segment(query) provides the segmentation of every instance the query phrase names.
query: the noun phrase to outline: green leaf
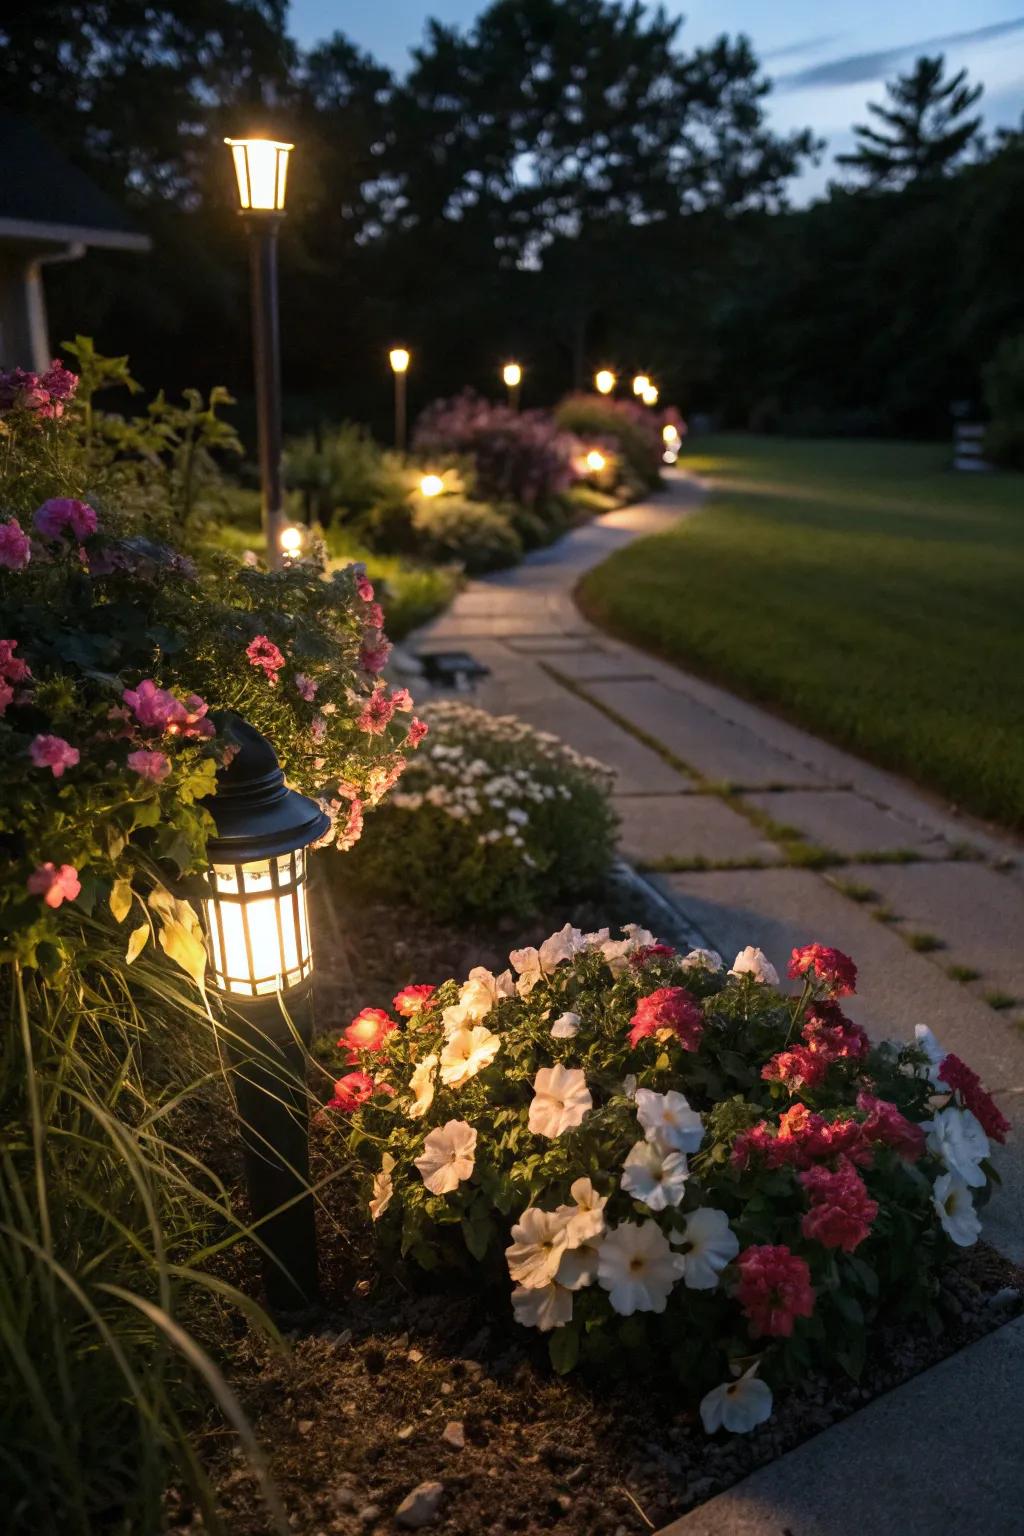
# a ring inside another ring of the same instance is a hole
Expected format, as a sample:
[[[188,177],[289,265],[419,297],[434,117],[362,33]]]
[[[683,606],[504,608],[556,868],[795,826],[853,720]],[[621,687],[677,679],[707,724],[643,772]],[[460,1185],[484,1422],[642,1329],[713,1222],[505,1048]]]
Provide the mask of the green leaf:
[[[482,1220],[462,1218],[461,1224],[464,1238],[467,1248],[473,1257],[479,1261],[483,1259],[487,1251],[493,1231],[492,1223],[486,1217]]]
[[[125,957],[128,964],[132,964],[142,951],[149,937],[150,929],[148,923],[143,923],[134,929],[130,937]]]
[[[134,899],[131,883],[127,878],[121,877],[114,882],[109,899],[109,905],[110,911],[116,922],[121,923],[125,920],[130,910]]]
[[[548,1346],[549,1357],[553,1368],[560,1375],[565,1375],[573,1369],[579,1359],[579,1335],[577,1329],[571,1325],[565,1325],[552,1332]]]

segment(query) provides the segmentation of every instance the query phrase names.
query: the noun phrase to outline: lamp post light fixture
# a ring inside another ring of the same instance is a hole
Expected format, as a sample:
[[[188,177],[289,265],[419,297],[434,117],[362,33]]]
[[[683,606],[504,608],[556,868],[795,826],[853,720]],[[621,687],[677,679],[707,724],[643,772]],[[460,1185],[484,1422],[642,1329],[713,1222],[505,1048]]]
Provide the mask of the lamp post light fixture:
[[[279,224],[284,215],[288,160],[293,144],[259,137],[224,140],[231,150],[238,189],[239,212],[246,225],[250,242],[254,371],[263,528],[271,568],[281,567],[280,531],[284,520],[281,463],[281,400],[277,260],[277,239]]]
[[[614,372],[606,368],[598,371],[594,377],[594,385],[597,392],[603,395],[610,395],[616,387],[617,379]]]
[[[394,377],[394,413],[395,423],[394,436],[396,449],[400,452],[404,452],[406,445],[407,426],[406,415],[406,377],[411,359],[409,351],[402,347],[393,347],[389,353],[389,361]]]
[[[294,525],[287,525],[281,532],[279,541],[285,560],[292,561],[298,559],[302,549],[303,541],[303,534],[301,529]]]
[[[651,408],[658,404],[659,397],[659,391],[655,385],[650,382],[643,392],[641,398],[644,404]]]
[[[508,391],[508,402],[511,410],[519,410],[520,392],[523,371],[521,365],[515,361],[504,364],[502,371],[502,377]]]
[[[272,1308],[291,1312],[309,1305],[317,1296],[317,1264],[313,1198],[309,1185],[308,1110],[304,1060],[312,1035],[312,950],[307,902],[306,848],[324,835],[331,821],[314,801],[288,788],[271,743],[235,714],[224,712],[216,722],[240,747],[230,764],[218,771],[218,794],[208,803],[217,829],[207,846],[209,863],[204,904],[212,978],[228,1012],[228,1048],[242,1133],[251,1217],[264,1250],[264,1288]]]
[[[633,395],[642,397],[646,390],[651,387],[651,381],[648,375],[642,374],[637,374],[632,381]]]

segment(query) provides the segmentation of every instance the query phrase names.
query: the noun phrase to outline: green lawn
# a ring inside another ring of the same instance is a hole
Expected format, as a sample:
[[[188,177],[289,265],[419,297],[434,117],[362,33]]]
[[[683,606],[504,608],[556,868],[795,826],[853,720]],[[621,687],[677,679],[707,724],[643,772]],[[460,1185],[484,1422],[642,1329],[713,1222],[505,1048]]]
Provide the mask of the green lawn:
[[[799,441],[725,435],[698,440],[683,464],[711,480],[714,492],[699,512],[671,531],[639,541],[588,574],[580,594],[587,613],[611,630],[758,700],[882,765],[901,771],[965,808],[1017,828],[1024,827],[1024,475],[952,475],[943,447],[873,442]]]

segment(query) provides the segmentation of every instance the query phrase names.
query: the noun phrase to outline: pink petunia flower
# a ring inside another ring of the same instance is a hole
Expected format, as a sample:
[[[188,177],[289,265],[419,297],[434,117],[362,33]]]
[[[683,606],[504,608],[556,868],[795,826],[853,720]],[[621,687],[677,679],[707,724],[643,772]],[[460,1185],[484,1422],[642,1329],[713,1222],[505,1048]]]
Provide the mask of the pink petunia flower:
[[[852,1253],[869,1234],[878,1210],[878,1203],[870,1197],[862,1178],[847,1159],[841,1157],[834,1171],[819,1165],[799,1174],[799,1181],[808,1194],[810,1207],[801,1220],[802,1235],[829,1248],[838,1248],[847,1253]]]
[[[404,758],[398,758],[389,769],[379,765],[372,768],[367,776],[367,797],[371,806],[376,806],[380,801],[396,784],[407,766]]]
[[[0,678],[11,684],[22,682],[31,677],[31,670],[26,662],[14,654],[19,642],[15,640],[0,640]]]
[[[259,635],[252,640],[246,649],[246,655],[252,665],[263,671],[269,686],[277,686],[277,673],[285,664],[285,657],[276,645],[265,635]]]
[[[411,748],[416,748],[419,744],[429,733],[429,726],[421,719],[414,717],[410,725],[406,740],[406,745]]]
[[[31,557],[31,543],[28,535],[24,533],[17,519],[13,518],[0,525],[0,567],[15,570],[22,570],[29,564]]]
[[[307,702],[312,702],[318,690],[318,684],[303,673],[297,673],[294,678],[294,684],[301,697]]]
[[[370,628],[364,632],[359,661],[360,667],[365,671],[373,675],[379,674],[386,665],[393,647],[379,628]]]
[[[820,983],[826,992],[835,997],[853,994],[856,988],[857,967],[849,957],[837,949],[817,943],[812,943],[793,949],[787,973],[789,979],[798,979],[809,975]]]
[[[41,536],[48,539],[57,539],[67,534],[78,544],[96,532],[97,524],[97,513],[88,503],[72,498],[54,498],[44,502],[34,515],[34,527]]]
[[[403,1018],[411,1018],[424,1009],[436,991],[436,986],[429,984],[412,984],[401,989],[395,996],[393,1000],[393,1007]]]
[[[65,864],[58,867],[52,862],[47,862],[37,867],[27,880],[27,888],[30,894],[42,897],[46,905],[53,909],[59,908],[65,900],[74,901],[80,893],[81,885],[76,867]]]
[[[334,1097],[327,1103],[327,1108],[345,1113],[351,1113],[360,1107],[373,1095],[376,1086],[372,1077],[362,1071],[353,1071],[338,1079],[334,1085]]]
[[[396,711],[405,712],[410,712],[413,707],[413,699],[407,687],[401,687],[392,691],[391,701]]]
[[[810,1282],[810,1272],[806,1261],[792,1253],[786,1245],[755,1245],[746,1248],[735,1261],[740,1277],[734,1294],[749,1322],[752,1336],[790,1337],[797,1317],[809,1317],[814,1309],[815,1294]]]
[[[388,697],[383,686],[378,685],[367,701],[358,719],[357,723],[360,729],[372,735],[378,735],[383,733],[392,719],[395,708],[393,701]]]
[[[642,1038],[674,1035],[685,1050],[696,1051],[704,1026],[704,1014],[699,1004],[684,987],[665,987],[657,989],[639,1000],[630,1022],[629,1044],[635,1047]]]
[[[80,752],[60,736],[40,734],[35,737],[30,746],[29,751],[33,764],[40,768],[50,768],[55,778],[61,778],[67,768],[76,766],[80,759]]]
[[[385,1010],[369,1007],[361,1010],[343,1032],[337,1044],[351,1053],[358,1050],[376,1052],[381,1049],[388,1035],[397,1028],[397,1024]]]
[[[171,773],[171,762],[163,752],[157,751],[137,750],[128,755],[127,763],[130,768],[144,778],[154,783],[159,783]]]
[[[356,589],[359,596],[364,602],[371,602],[374,598],[375,592],[372,584],[367,577],[364,572],[356,570]]]

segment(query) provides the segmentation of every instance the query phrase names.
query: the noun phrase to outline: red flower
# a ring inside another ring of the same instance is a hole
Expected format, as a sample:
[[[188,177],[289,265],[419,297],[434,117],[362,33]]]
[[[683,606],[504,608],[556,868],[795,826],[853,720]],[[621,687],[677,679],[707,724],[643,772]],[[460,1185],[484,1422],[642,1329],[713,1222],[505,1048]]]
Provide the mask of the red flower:
[[[353,1071],[338,1079],[334,1085],[334,1097],[327,1103],[327,1108],[350,1114],[368,1101],[373,1094],[376,1086],[373,1079],[367,1074],[361,1071]]]
[[[629,957],[629,965],[638,968],[654,958],[672,958],[676,953],[675,948],[659,943],[643,946],[634,951]]]
[[[827,992],[833,996],[844,996],[855,992],[857,975],[857,969],[853,961],[838,949],[815,943],[793,949],[787,973],[790,979],[798,979],[812,972],[815,979],[822,984]]]
[[[915,1162],[922,1156],[925,1149],[925,1134],[921,1126],[907,1119],[894,1104],[862,1091],[858,1094],[857,1107],[868,1117],[862,1122],[861,1129],[865,1140],[890,1147],[908,1162]]]
[[[743,1251],[736,1261],[740,1276],[735,1294],[749,1322],[752,1335],[791,1337],[796,1317],[810,1317],[814,1308],[815,1293],[810,1283],[810,1272],[806,1261],[795,1255],[784,1245],[752,1245]]]
[[[409,1018],[421,1012],[426,1006],[436,990],[435,986],[428,984],[416,984],[407,986],[399,991],[393,999],[393,1007],[402,1017]]]
[[[834,1171],[821,1166],[811,1168],[799,1175],[799,1181],[808,1193],[811,1207],[802,1218],[801,1231],[805,1238],[820,1242],[823,1246],[853,1252],[869,1234],[878,1209],[877,1202],[870,1197],[861,1177],[849,1161],[843,1157]]]
[[[632,1017],[629,1038],[630,1045],[635,1047],[641,1039],[667,1031],[674,1035],[685,1050],[695,1050],[698,1046],[705,1022],[703,1013],[698,1003],[686,989],[679,987],[667,987],[658,989],[639,1000],[636,1011]]]
[[[861,1123],[852,1117],[828,1122],[822,1115],[811,1111],[803,1103],[796,1103],[780,1116],[777,1129],[764,1120],[736,1137],[732,1151],[732,1162],[742,1171],[755,1159],[769,1169],[784,1167],[808,1168],[841,1155],[853,1162],[868,1166],[871,1161],[871,1150]]]
[[[837,1003],[829,1000],[820,1000],[810,1004],[806,1011],[802,1037],[809,1048],[824,1055],[830,1060],[861,1060],[870,1050],[870,1039],[862,1027],[845,1017]]]
[[[790,1050],[779,1053],[765,1064],[761,1073],[762,1078],[769,1081],[780,1081],[792,1092],[818,1086],[826,1077],[829,1064],[828,1058],[798,1044]]]
[[[428,724],[415,716],[411,722],[406,740],[406,744],[411,748],[415,748],[427,736],[429,729]]]
[[[983,1087],[979,1078],[957,1055],[950,1053],[942,1061],[938,1070],[939,1077],[950,1089],[959,1094],[966,1108],[974,1114],[988,1137],[1003,1144],[1011,1128],[1010,1123],[1002,1114],[989,1094]]]
[[[348,1049],[351,1055],[354,1051],[361,1050],[375,1052],[381,1049],[385,1039],[398,1026],[385,1010],[373,1008],[363,1008],[342,1033],[337,1045]]]

